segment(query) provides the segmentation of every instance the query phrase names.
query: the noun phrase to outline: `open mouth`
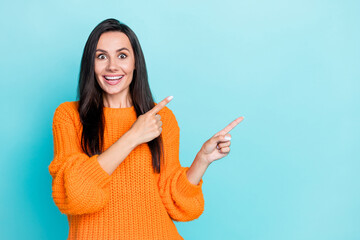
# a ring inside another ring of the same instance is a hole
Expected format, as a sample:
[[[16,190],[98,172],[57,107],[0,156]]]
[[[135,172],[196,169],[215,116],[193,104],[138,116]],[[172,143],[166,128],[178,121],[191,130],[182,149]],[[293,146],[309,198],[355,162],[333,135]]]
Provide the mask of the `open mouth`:
[[[115,85],[119,83],[124,76],[125,75],[120,75],[112,76],[107,75],[103,76],[106,82],[111,85]]]

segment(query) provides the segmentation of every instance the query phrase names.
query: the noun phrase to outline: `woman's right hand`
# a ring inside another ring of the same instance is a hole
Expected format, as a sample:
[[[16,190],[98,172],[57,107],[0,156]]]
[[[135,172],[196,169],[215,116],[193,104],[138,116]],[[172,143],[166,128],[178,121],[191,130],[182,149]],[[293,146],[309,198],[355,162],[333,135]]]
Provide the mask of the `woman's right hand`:
[[[160,135],[162,131],[162,127],[161,116],[157,113],[167,104],[171,101],[173,97],[169,96],[156,105],[156,106],[144,114],[140,115],[134,123],[130,129],[129,132],[135,140],[137,145],[148,142],[154,139]]]

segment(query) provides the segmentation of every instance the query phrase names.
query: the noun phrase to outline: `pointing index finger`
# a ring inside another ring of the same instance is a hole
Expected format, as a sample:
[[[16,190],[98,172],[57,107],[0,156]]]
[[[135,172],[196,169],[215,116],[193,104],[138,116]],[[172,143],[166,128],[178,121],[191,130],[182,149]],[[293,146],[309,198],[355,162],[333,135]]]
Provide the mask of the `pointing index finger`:
[[[170,96],[166,98],[160,102],[154,107],[150,110],[147,112],[151,114],[155,114],[157,113],[169,103],[173,98],[173,96]]]
[[[238,125],[244,118],[242,117],[240,117],[238,118],[233,121],[223,129],[216,134],[216,136],[219,135],[224,135],[231,131],[234,127]]]

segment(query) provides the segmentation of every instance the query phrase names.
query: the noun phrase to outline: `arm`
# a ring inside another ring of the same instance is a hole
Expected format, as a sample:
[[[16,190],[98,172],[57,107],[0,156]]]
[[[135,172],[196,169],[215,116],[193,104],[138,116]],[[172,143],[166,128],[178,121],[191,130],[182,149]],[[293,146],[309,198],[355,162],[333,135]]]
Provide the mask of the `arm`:
[[[52,183],[52,196],[56,205],[62,213],[74,215],[90,213],[98,211],[105,206],[109,199],[109,191],[108,184],[110,180],[110,176],[100,165],[98,161],[99,154],[89,157],[82,151],[73,119],[75,114],[64,103],[56,109],[53,120],[54,158],[49,167],[49,172],[53,178]]]
[[[190,182],[195,185],[199,184],[199,183],[208,167],[210,164],[207,162],[205,160],[200,151],[196,156],[191,166],[187,172],[187,177],[189,181]]]
[[[198,218],[202,213],[204,209],[204,199],[202,191],[202,180],[200,180],[198,184],[192,184],[187,177],[188,167],[181,167],[179,160],[179,151],[180,129],[174,115],[170,109],[164,108],[167,110],[162,113],[164,126],[163,130],[164,160],[162,163],[158,185],[161,198],[164,205],[168,213],[173,220],[180,221],[189,221]]]
[[[138,145],[133,137],[133,135],[128,131],[122,136],[112,145],[105,151],[98,156],[97,160],[98,160],[101,167],[102,167],[110,176],[115,170],[130,153]]]

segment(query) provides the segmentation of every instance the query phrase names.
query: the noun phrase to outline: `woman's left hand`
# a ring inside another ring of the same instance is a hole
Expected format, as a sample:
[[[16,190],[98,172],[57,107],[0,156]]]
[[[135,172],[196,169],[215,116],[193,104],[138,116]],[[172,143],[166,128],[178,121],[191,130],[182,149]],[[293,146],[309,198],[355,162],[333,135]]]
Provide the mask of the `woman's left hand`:
[[[217,133],[212,137],[204,143],[201,149],[198,154],[198,158],[199,157],[207,163],[210,164],[214,161],[224,157],[228,155],[230,151],[231,137],[231,136],[228,132],[230,131],[245,118],[241,117],[240,117],[236,119],[223,129]]]

